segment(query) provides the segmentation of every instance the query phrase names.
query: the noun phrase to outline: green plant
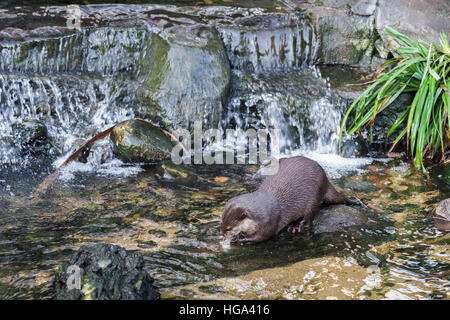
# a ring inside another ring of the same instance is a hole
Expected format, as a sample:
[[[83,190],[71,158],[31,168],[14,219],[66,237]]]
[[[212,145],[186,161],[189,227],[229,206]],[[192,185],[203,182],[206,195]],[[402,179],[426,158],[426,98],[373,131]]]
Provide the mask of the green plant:
[[[413,42],[407,37],[393,29],[388,27],[385,32],[398,40],[404,45],[399,47],[397,52],[399,56],[385,62],[379,69],[379,75],[352,104],[347,111],[341,125],[339,141],[339,148],[341,149],[342,132],[347,121],[354,109],[354,120],[346,130],[348,134],[360,133],[369,127],[371,140],[375,120],[377,115],[387,108],[404,92],[409,92],[415,95],[412,102],[395,122],[389,130],[387,136],[391,136],[394,132],[398,133],[391,148],[391,151],[406,135],[407,153],[411,153],[414,165],[425,173],[427,172],[423,164],[424,157],[436,158],[440,156],[441,161],[445,160],[445,152],[449,148],[450,134],[450,82],[448,75],[450,68],[450,49],[446,34],[442,33],[440,39],[440,48],[433,42],[428,45],[421,42]]]

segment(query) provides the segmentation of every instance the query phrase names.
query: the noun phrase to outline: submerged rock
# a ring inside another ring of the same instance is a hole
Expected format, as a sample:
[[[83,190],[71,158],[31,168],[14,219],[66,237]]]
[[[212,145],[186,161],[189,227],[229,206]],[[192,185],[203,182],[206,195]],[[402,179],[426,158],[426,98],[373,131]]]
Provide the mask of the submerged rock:
[[[108,244],[97,244],[92,247],[83,246],[73,255],[69,263],[63,264],[56,273],[54,278],[55,298],[63,300],[148,300],[159,299],[159,292],[153,285],[154,279],[143,269],[144,263],[142,255],[136,252],[129,252],[119,246]]]
[[[368,223],[368,219],[364,213],[359,209],[350,206],[342,205],[334,205],[321,208],[315,217],[313,221],[313,226],[314,234],[337,232],[345,230],[345,228],[360,226],[364,225]]]
[[[113,152],[122,160],[126,162],[155,162],[170,159],[171,153],[173,146],[169,138],[162,132],[149,124],[135,120],[127,120],[116,126],[112,131],[110,136],[113,146]]]
[[[202,25],[176,25],[156,34],[152,34],[147,42],[139,62],[139,70],[143,70],[139,77],[142,84],[137,91],[137,96],[142,108],[139,113],[170,128],[190,128],[195,121],[199,121],[211,128],[216,128],[220,120],[228,91],[230,80],[230,66],[224,48],[214,28]]]

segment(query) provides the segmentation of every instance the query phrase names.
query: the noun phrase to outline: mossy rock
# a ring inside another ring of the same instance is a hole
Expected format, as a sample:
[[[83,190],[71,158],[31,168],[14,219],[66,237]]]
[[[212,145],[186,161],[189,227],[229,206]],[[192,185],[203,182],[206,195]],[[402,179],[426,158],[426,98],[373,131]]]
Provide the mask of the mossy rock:
[[[169,138],[162,132],[149,124],[135,120],[127,120],[116,126],[112,131],[110,136],[113,146],[113,151],[115,155],[125,162],[143,162],[152,163],[170,159],[173,145]]]
[[[55,298],[66,300],[150,300],[159,299],[159,292],[153,285],[154,280],[144,268],[144,262],[142,254],[135,252],[130,252],[116,245],[106,244],[99,243],[91,247],[83,246],[74,254],[69,262],[62,265],[57,268],[53,282],[53,287],[55,290]]]
[[[214,28],[201,25],[189,26],[182,25],[169,28],[158,34],[152,34],[147,41],[139,62],[140,73],[138,77],[141,83],[136,93],[140,107],[139,114],[162,124],[168,128],[190,128],[195,121],[200,121],[212,128],[216,127],[219,123],[226,100],[230,81],[230,66],[224,48]]]

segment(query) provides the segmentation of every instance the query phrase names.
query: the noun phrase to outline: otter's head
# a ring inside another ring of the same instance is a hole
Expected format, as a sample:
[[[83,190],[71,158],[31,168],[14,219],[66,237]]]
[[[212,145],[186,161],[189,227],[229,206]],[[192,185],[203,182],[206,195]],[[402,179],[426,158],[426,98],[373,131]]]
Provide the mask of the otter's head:
[[[264,241],[275,234],[278,220],[278,215],[275,211],[273,199],[259,195],[258,193],[251,193],[238,196],[231,199],[227,202],[221,217],[221,232],[225,239],[230,240],[233,244],[244,242],[255,242]]]

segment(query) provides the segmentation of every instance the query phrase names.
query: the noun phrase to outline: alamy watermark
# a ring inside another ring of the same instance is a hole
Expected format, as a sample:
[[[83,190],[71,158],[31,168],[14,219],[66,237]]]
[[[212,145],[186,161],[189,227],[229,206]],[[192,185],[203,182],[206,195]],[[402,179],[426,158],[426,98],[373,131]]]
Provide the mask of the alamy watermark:
[[[182,144],[176,144],[172,151],[171,156],[172,162],[176,164],[246,164],[246,158],[248,164],[259,164],[264,165],[259,172],[263,175],[274,175],[278,170],[278,161],[280,152],[279,133],[277,129],[270,130],[262,129],[248,129],[244,131],[241,129],[225,129],[225,140],[223,137],[224,132],[219,129],[211,129],[203,130],[201,121],[194,121],[193,133],[186,129],[179,129],[171,133]]]

